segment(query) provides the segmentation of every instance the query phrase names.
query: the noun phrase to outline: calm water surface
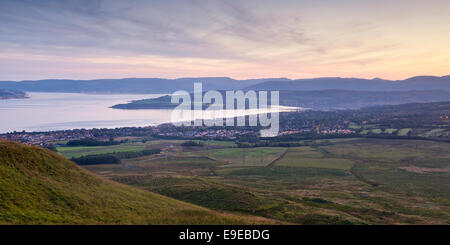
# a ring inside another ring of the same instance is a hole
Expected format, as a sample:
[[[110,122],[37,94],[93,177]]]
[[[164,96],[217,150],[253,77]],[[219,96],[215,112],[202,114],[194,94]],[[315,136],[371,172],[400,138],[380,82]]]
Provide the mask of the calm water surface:
[[[162,95],[156,94],[139,95],[133,94],[118,94],[108,95],[69,93],[28,93],[30,99],[22,99],[0,100],[0,133],[15,131],[45,131],[80,128],[110,128],[130,126],[143,126],[154,125],[170,121],[170,110],[123,110],[108,108],[113,105],[139,99],[160,97]]]
[[[144,110],[123,110],[109,108],[113,105],[146,98],[155,98],[161,96],[161,94],[142,94],[138,95],[134,94],[100,94],[60,93],[28,93],[30,99],[22,99],[0,100],[0,133],[25,130],[28,131],[45,131],[86,128],[106,128],[147,126],[170,122],[171,118],[171,110],[152,109]],[[246,114],[255,114],[255,112],[251,112]],[[279,109],[285,111],[290,109]]]

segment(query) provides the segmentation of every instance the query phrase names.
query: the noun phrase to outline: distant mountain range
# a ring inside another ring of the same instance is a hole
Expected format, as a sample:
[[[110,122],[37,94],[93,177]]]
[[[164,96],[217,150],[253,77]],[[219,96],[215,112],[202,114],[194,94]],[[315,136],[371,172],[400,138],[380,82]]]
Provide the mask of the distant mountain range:
[[[450,76],[436,77],[438,76],[419,76],[401,80],[386,80],[377,78],[373,79],[345,78],[334,77],[292,80],[285,78],[272,78],[241,80],[237,80],[226,77],[211,77],[189,78],[170,79],[154,78],[135,78],[113,79],[83,80],[60,80],[54,79],[50,80],[24,81],[19,82],[7,81],[0,82],[0,89],[17,90],[33,92],[62,92],[105,93],[171,93],[177,90],[181,90],[192,91],[194,82],[202,82],[204,90],[286,90],[294,91],[341,90],[372,91],[379,91],[446,90],[450,91]]]
[[[33,92],[62,92],[85,93],[171,93],[178,90],[193,91],[193,84],[196,82],[202,82],[204,90],[237,90],[260,83],[270,81],[290,81],[285,78],[254,79],[246,80],[237,80],[226,77],[204,77],[202,78],[187,78],[173,79],[151,78],[135,78],[113,79],[85,80],[58,80],[54,79],[50,80],[26,81],[16,82],[6,81],[0,82],[0,89],[12,89]]]
[[[377,78],[369,80],[370,79],[350,78],[323,78],[303,79],[288,81],[271,81],[263,82],[247,87],[246,90],[287,90],[294,91],[331,90],[345,90],[368,91],[411,91],[416,90],[420,91],[429,90],[450,90],[450,76],[437,77],[435,76],[419,76],[401,80],[393,81],[389,80],[385,80]]]

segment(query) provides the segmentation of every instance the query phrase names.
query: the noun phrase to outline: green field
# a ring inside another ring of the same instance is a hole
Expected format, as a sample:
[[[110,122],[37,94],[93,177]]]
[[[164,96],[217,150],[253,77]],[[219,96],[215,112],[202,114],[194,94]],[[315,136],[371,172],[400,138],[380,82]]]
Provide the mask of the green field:
[[[141,151],[145,148],[143,144],[120,144],[122,145],[100,146],[95,146],[89,147],[85,146],[67,147],[57,147],[57,151],[64,156],[68,158],[85,156],[88,155],[103,154],[115,152],[134,152]]]
[[[226,149],[214,150],[207,152],[207,156],[229,163],[225,166],[230,167],[253,166],[265,166],[267,165],[281,155],[286,149],[280,148],[276,148],[262,147],[260,148],[240,148]]]
[[[369,131],[373,134],[381,134],[382,132],[382,130],[380,129],[372,129]]]
[[[65,146],[57,147],[57,151],[62,155],[68,158],[85,156],[90,155],[103,154],[117,152],[134,152],[141,151],[145,149],[162,148],[166,148],[170,146],[177,146],[186,141],[182,140],[150,140],[143,143],[141,139],[135,138],[126,138],[130,139],[131,143],[126,143],[118,145],[102,146],[75,146],[77,147]],[[226,141],[200,141],[206,146],[218,148],[230,147],[234,147],[236,145],[234,142]]]
[[[337,158],[327,157],[325,154],[310,147],[299,147],[295,148],[288,149],[288,150],[285,156],[274,164],[276,166],[294,167],[309,168],[322,168],[335,169],[348,170],[355,164],[350,160],[341,158]]]
[[[391,134],[393,134],[397,132],[398,130],[394,128],[388,128],[384,130],[384,133]]]
[[[404,136],[408,135],[409,132],[413,130],[410,128],[402,128],[404,129],[400,129],[397,134],[400,136]]]
[[[276,163],[276,166],[298,167],[305,168],[322,168],[333,169],[350,170],[353,165],[352,161],[346,159],[332,158],[322,158],[318,159],[312,158],[299,158],[299,155],[292,153],[288,153],[282,160]]]
[[[450,216],[450,175],[448,170],[450,162],[450,144],[428,141],[406,140],[358,139],[332,139],[321,145],[286,148],[282,147],[234,148],[234,144],[217,144],[200,147],[181,147],[179,142],[173,142],[173,149],[158,157],[145,157],[133,159],[126,159],[122,165],[103,165],[85,166],[88,170],[122,183],[139,187],[181,200],[217,210],[245,213],[297,224],[449,224]]]

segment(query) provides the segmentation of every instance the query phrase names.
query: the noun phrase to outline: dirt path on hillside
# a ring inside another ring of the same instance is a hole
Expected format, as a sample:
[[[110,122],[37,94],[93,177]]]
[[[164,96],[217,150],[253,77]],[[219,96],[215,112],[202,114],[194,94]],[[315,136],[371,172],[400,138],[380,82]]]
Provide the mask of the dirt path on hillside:
[[[287,149],[279,156],[275,159],[271,161],[267,166],[266,164],[266,167],[270,167],[274,166],[275,163],[280,160],[288,153],[289,149],[289,148]]]
[[[363,176],[355,171],[355,168],[358,163],[357,161],[349,171],[353,174],[351,175],[353,175],[359,180],[362,182],[366,183],[374,187],[376,187],[382,184],[372,181],[368,180]]]

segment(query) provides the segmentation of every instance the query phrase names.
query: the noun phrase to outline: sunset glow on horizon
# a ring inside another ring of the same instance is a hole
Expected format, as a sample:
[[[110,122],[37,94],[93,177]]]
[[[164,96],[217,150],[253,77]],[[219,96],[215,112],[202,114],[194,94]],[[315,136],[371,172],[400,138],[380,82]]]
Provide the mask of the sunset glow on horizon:
[[[147,1],[14,1],[0,1],[0,81],[34,80],[54,78],[85,79],[139,77],[179,78],[184,77],[219,77],[224,76],[240,79],[271,77],[303,78],[322,77],[338,77],[380,78],[396,80],[419,75],[430,75],[441,76],[450,74],[450,14],[450,1],[439,0],[429,1],[412,0],[384,1],[349,0],[339,1],[296,1],[292,0],[276,1]]]

